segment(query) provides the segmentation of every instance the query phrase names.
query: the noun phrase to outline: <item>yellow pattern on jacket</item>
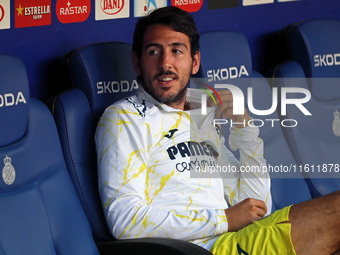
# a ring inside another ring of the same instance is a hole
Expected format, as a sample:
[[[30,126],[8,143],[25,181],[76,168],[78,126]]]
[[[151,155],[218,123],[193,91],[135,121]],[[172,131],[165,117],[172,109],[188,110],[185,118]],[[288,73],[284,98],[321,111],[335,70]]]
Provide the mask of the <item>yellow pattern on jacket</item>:
[[[98,161],[99,190],[108,226],[113,236],[119,239],[150,237],[174,238],[191,241],[204,246],[206,241],[228,231],[228,224],[224,211],[227,207],[250,197],[261,199],[266,202],[269,214],[271,208],[270,185],[270,177],[266,174],[260,175],[249,173],[230,173],[227,178],[213,178],[194,173],[201,166],[232,165],[238,168],[242,165],[265,165],[262,140],[258,136],[258,128],[249,127],[232,131],[240,151],[240,162],[235,158],[224,145],[224,139],[220,129],[213,126],[214,108],[208,108],[208,114],[204,116],[200,114],[200,109],[188,111],[180,111],[159,103],[141,88],[135,96],[121,100],[107,108],[99,121],[95,137]],[[202,91],[189,89],[188,98],[195,93],[199,95]]]

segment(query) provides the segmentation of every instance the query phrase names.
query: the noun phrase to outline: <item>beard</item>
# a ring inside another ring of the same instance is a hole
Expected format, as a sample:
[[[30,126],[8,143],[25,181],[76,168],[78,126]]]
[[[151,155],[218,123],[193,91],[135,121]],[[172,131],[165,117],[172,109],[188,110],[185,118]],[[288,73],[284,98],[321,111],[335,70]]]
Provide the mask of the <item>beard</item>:
[[[172,75],[176,80],[180,80],[181,86],[180,87],[179,91],[177,93],[173,93],[167,96],[158,95],[155,91],[151,90],[151,86],[147,86],[147,81],[145,81],[145,79],[143,75],[141,75],[137,78],[141,81],[141,84],[147,93],[149,94],[160,103],[166,104],[181,103],[185,98],[190,79],[191,73],[187,75],[188,79],[182,79],[182,80],[179,79],[178,75],[174,74],[173,72],[169,70],[165,71],[161,70],[158,74],[154,76],[153,80],[157,80],[157,78],[163,75]],[[167,87],[168,88],[162,88],[164,91],[172,89]]]

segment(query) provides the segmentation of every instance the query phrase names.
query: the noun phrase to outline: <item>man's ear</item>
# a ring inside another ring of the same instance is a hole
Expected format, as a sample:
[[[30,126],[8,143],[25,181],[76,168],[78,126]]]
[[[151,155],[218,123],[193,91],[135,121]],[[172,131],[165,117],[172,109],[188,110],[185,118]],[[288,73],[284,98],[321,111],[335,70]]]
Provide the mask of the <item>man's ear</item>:
[[[135,50],[132,54],[132,60],[134,68],[138,76],[141,75],[140,64],[136,51],[135,53]]]
[[[194,75],[199,71],[200,65],[200,51],[197,51],[194,56],[193,62],[192,75]]]

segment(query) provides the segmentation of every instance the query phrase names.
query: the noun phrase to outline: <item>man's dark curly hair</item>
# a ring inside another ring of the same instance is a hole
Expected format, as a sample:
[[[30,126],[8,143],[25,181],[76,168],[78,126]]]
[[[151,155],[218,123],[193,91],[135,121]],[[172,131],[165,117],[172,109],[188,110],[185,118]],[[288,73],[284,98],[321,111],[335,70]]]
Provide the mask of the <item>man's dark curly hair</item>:
[[[179,32],[185,34],[189,37],[190,43],[191,53],[192,59],[200,48],[199,41],[199,35],[192,15],[185,11],[173,6],[156,9],[147,15],[139,19],[136,25],[133,37],[133,43],[132,48],[134,52],[136,52],[139,61],[141,58],[143,46],[143,38],[148,26],[153,25],[159,24],[164,25],[171,27],[174,31]]]

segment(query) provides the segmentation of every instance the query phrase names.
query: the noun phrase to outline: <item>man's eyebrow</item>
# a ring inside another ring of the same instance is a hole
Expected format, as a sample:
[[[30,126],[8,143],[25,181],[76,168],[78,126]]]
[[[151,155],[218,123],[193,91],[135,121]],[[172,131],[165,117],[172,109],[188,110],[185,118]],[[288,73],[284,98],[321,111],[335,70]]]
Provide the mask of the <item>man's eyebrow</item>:
[[[150,43],[146,45],[145,48],[156,47],[163,47],[159,44],[155,43]]]
[[[186,44],[185,43],[177,42],[173,42],[175,43],[171,43],[170,45],[175,46],[183,46],[187,49],[188,48]]]
[[[187,49],[188,48],[186,44],[181,42],[175,42],[171,43],[167,46],[183,46]],[[158,48],[164,47],[160,44],[156,43],[150,43],[145,46],[146,49],[152,47],[160,47]]]

